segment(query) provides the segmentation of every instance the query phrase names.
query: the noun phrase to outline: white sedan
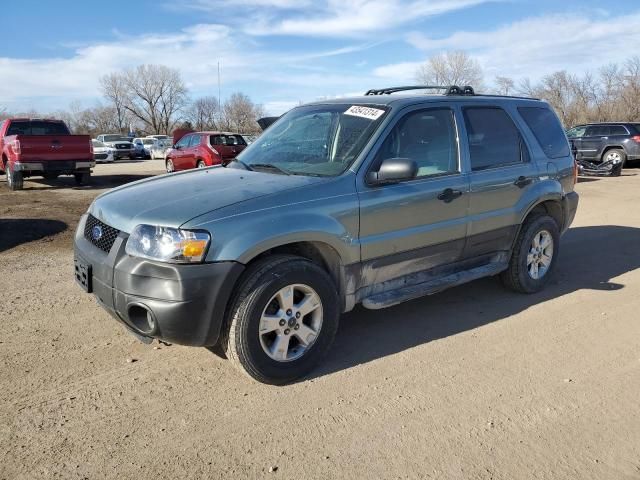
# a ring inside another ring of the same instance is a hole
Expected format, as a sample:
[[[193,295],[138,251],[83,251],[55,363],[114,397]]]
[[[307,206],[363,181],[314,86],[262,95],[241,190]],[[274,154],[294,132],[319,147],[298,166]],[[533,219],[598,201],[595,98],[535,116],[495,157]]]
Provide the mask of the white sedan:
[[[93,147],[94,153],[94,159],[97,164],[102,162],[109,163],[114,162],[114,148],[106,145],[98,140],[92,140]]]

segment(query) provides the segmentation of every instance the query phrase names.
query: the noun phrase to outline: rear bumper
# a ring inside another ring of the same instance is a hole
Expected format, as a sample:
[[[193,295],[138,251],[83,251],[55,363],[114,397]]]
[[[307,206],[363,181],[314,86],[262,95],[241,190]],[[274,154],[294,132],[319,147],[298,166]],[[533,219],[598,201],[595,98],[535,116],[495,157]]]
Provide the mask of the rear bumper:
[[[579,201],[579,195],[575,192],[569,192],[564,196],[562,201],[563,211],[564,224],[562,227],[562,234],[569,228],[572,223],[574,219],[576,214]]]
[[[83,237],[86,215],[80,221],[75,238],[75,257],[81,264],[90,266],[91,289],[99,304],[117,320],[139,336],[159,339],[172,343],[194,346],[209,346],[217,343],[227,304],[237,279],[244,270],[244,266],[235,262],[224,262],[194,265],[181,265],[156,262],[127,255],[124,251],[127,235],[121,232],[110,251],[106,254]]]
[[[88,161],[62,161],[56,160],[54,161],[30,162],[17,162],[13,164],[14,171],[36,172],[63,171],[69,171],[84,170],[92,168],[96,165],[94,160]]]

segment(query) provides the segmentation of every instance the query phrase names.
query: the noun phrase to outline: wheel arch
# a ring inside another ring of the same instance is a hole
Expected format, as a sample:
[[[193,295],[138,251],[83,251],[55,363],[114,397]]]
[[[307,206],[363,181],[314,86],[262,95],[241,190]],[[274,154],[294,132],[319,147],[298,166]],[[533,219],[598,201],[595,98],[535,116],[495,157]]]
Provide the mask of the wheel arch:
[[[607,145],[607,146],[603,148],[602,153],[601,151],[600,159],[604,161],[604,156],[611,150],[622,150],[626,157],[627,153],[623,145]]]

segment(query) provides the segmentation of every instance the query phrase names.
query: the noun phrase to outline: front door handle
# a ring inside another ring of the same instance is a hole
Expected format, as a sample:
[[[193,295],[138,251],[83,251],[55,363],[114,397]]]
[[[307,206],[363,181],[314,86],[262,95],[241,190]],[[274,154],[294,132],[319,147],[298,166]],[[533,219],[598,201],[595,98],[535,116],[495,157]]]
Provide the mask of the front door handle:
[[[445,202],[445,203],[449,203],[459,197],[463,194],[463,192],[458,190],[454,190],[450,188],[447,188],[437,196],[438,199]]]
[[[514,183],[517,187],[522,188],[532,183],[533,180],[524,176],[520,176]]]

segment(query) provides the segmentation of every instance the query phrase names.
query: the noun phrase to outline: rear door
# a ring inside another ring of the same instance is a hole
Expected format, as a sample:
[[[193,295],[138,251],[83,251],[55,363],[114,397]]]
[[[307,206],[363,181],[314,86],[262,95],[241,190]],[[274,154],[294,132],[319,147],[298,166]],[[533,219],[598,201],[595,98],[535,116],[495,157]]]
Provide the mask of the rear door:
[[[605,143],[608,141],[611,130],[611,127],[607,125],[592,125],[587,128],[585,134],[581,142],[580,152],[585,160],[595,161],[600,160]]]
[[[239,135],[227,134],[212,135],[213,144],[214,148],[219,152],[223,162],[229,161],[236,157],[246,146],[246,141]]]
[[[465,142],[468,150],[471,170],[470,179],[469,228],[463,258],[473,258],[509,250],[515,237],[520,219],[518,203],[539,177],[537,165],[531,161],[529,150],[511,114],[499,106],[483,105],[462,108],[465,130]]]

